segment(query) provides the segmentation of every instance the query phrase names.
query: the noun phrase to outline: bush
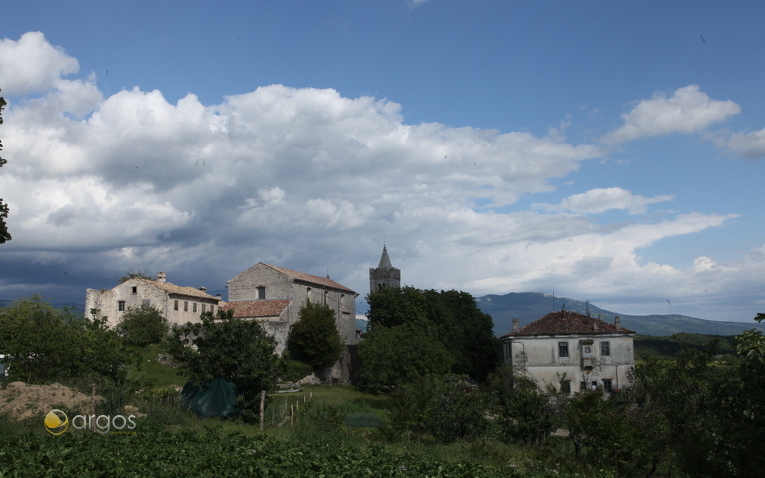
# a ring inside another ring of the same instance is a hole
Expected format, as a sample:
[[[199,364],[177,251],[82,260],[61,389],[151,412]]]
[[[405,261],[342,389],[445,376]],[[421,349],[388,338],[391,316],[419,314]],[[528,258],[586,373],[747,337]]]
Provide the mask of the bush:
[[[129,344],[142,347],[152,344],[159,344],[166,338],[169,328],[166,320],[159,310],[152,306],[143,306],[139,308],[133,307],[129,307],[122,317],[117,327],[118,331]]]
[[[289,382],[296,382],[304,378],[309,375],[313,372],[313,367],[309,364],[300,361],[294,360],[288,360],[286,365],[286,369],[285,373],[283,377],[284,381]]]
[[[410,383],[399,386],[391,397],[391,419],[394,429],[420,437],[426,431],[438,440],[447,443],[463,438],[480,436],[487,430],[488,422],[485,416],[490,406],[490,396],[478,387],[467,382],[466,376],[448,374],[443,376],[427,376]]]
[[[313,303],[307,300],[299,311],[299,320],[291,326],[288,339],[290,353],[296,358],[318,368],[332,366],[338,359],[343,347],[343,341],[338,332],[334,312],[328,305]]]

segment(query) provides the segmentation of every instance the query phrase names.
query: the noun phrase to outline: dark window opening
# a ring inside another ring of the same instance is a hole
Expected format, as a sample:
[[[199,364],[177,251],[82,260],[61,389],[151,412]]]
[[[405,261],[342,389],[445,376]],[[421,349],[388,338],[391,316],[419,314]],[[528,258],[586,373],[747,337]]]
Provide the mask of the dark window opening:
[[[259,286],[258,288],[257,286],[258,298],[259,300],[263,300],[266,298],[266,294],[265,287],[263,286]]]
[[[125,301],[118,301],[118,311],[125,311]]]
[[[559,342],[559,357],[569,357],[568,342]]]
[[[601,354],[601,356],[610,356],[610,342],[608,341],[602,341],[604,342],[600,342]]]
[[[611,392],[612,390],[612,380],[610,379],[604,379],[603,382],[603,387],[606,392]]]
[[[179,302],[178,300],[174,300],[174,310],[179,310]]]
[[[582,390],[582,391],[587,389],[587,382],[585,381],[581,381],[580,384],[580,390]]]
[[[192,308],[194,313],[198,312],[197,311],[197,304],[195,301]]]
[[[137,294],[137,286],[132,286],[131,291],[132,294]]]
[[[569,380],[563,380],[560,382],[561,386],[561,392],[564,393],[571,393],[571,381]]]
[[[184,301],[184,312],[188,312],[188,301]]]

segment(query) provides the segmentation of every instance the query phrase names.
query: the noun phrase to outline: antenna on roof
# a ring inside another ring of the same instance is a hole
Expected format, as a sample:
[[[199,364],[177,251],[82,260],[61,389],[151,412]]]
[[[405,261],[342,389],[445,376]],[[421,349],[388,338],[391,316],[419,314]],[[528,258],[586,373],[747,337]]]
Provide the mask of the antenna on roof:
[[[329,279],[330,279],[329,271],[327,268],[327,273],[326,278]]]

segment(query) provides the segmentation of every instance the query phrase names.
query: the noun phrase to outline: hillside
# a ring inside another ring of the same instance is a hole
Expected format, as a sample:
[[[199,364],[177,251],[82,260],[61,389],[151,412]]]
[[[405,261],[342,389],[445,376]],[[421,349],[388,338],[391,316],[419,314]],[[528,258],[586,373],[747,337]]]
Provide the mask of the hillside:
[[[719,322],[679,315],[660,315],[632,316],[602,309],[590,303],[589,308],[592,315],[603,314],[603,319],[612,323],[615,315],[621,316],[621,325],[633,330],[642,335],[665,336],[681,333],[691,333],[709,335],[736,335],[746,330],[756,328],[765,332],[765,325],[754,322]],[[489,295],[477,298],[477,304],[482,311],[493,316],[495,335],[500,336],[512,330],[512,318],[519,318],[522,326],[552,311],[553,307],[553,297],[547,294],[535,292],[511,293],[503,295]],[[567,310],[585,313],[587,303],[564,297],[555,297],[555,309],[559,311],[563,304]]]

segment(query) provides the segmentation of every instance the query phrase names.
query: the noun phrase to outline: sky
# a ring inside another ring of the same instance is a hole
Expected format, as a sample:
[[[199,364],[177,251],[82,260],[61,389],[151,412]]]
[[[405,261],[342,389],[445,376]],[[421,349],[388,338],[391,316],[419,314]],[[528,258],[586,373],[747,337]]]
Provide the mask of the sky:
[[[749,321],[765,308],[765,223],[762,219],[762,180],[765,176],[764,27],[765,3],[708,1],[577,2],[488,0],[202,1],[29,1],[5,3],[0,31],[0,90],[8,102],[0,132],[6,164],[0,171],[0,196],[11,207],[7,223],[14,239],[0,246],[0,299],[14,299],[36,293],[55,301],[84,303],[85,288],[112,288],[127,271],[167,272],[169,282],[224,294],[226,282],[259,261],[330,278],[358,292],[357,310],[365,310],[369,268],[377,266],[384,243],[405,284],[424,289],[463,290],[477,296],[535,291],[578,299],[624,314],[680,314],[713,320]]]

